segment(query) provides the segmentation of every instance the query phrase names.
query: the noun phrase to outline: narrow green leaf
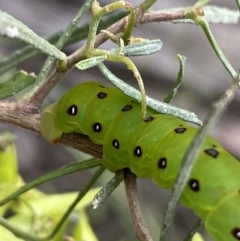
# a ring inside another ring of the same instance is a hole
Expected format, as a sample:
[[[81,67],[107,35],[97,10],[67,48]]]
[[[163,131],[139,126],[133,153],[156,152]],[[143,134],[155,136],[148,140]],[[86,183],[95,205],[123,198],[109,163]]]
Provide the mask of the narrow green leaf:
[[[101,207],[106,200],[110,195],[119,185],[123,180],[124,176],[123,170],[119,170],[121,171],[116,172],[114,177],[107,183],[102,187],[100,191],[96,194],[92,203],[93,207],[93,209],[97,209]]]
[[[67,56],[62,52],[52,45],[47,41],[39,36],[21,22],[16,19],[10,15],[0,10],[0,34],[9,38],[16,38],[29,44],[33,46],[46,54],[50,56],[52,56],[59,60],[64,60]]]
[[[93,176],[82,190],[77,196],[75,199],[68,208],[57,225],[54,229],[53,232],[49,235],[47,239],[51,239],[58,231],[64,223],[65,221],[69,216],[71,212],[75,209],[78,204],[85,196],[89,191],[100,176],[105,170],[106,169],[102,164],[97,170]]]
[[[33,73],[29,74],[24,71],[20,71],[18,72],[17,72],[6,81],[0,83],[0,100],[12,96],[21,91],[27,87],[31,85],[35,82],[36,78],[36,77]]]
[[[161,40],[157,39],[153,39],[155,40],[145,40],[141,42],[132,44],[125,46],[124,45],[123,52],[124,56],[138,56],[149,55],[157,52],[162,48],[162,44]],[[115,48],[115,49],[110,50],[110,54],[115,54],[119,52],[119,48]]]
[[[186,61],[186,57],[184,56],[178,55],[179,63],[180,61],[180,66],[178,74],[178,76],[172,90],[164,100],[163,102],[168,103],[170,103],[173,99],[177,92],[179,87],[180,87],[181,83],[183,79],[185,63]]]
[[[107,59],[107,56],[103,55],[103,56],[92,57],[81,61],[76,64],[75,67],[81,70],[85,70],[93,67],[96,66],[101,63]]]
[[[204,241],[200,234],[197,231],[203,223],[203,221],[199,219],[197,222],[190,231],[184,240],[185,241]]]
[[[50,215],[52,216],[56,215],[60,215],[62,216],[65,212],[67,207],[69,207],[79,194],[78,190],[77,192],[73,192],[53,194],[46,194],[40,197],[33,199],[26,200],[32,208],[32,210],[29,209],[28,206],[24,205],[18,205],[18,209],[14,210],[20,214],[31,217],[33,215],[32,211],[36,212],[40,218],[42,215],[42,217]],[[95,187],[86,193],[86,194],[82,199],[80,203],[79,201],[75,207],[75,210],[81,210],[86,208],[86,207],[91,205],[94,194],[99,191],[100,187]],[[58,201],[61,200],[61,202]]]
[[[178,117],[186,121],[198,124],[198,125],[202,125],[202,121],[197,118],[196,114],[165,103],[155,100],[152,98],[146,95],[147,105],[160,113],[167,114]],[[116,76],[110,71],[108,69],[104,64],[99,64],[98,67],[102,74],[108,79],[118,88],[125,94],[133,98],[139,102],[141,101],[141,95],[139,91],[131,86],[127,85],[124,81],[120,79]]]
[[[6,203],[14,199],[23,193],[31,189],[32,188],[49,181],[78,171],[94,167],[101,165],[101,161],[94,158],[91,158],[91,159],[84,161],[71,163],[54,171],[41,176],[33,181],[26,184],[20,188],[15,192],[7,197],[0,201],[0,205],[4,205]]]
[[[7,71],[11,68],[23,62],[33,58],[34,57],[40,55],[39,51],[31,46],[27,46],[22,49],[18,50],[8,57],[0,61],[0,74],[1,74]],[[128,11],[124,9],[123,11],[122,9],[115,12],[111,13],[103,17],[100,21],[97,33],[98,33],[102,30],[107,28],[112,24],[124,17],[128,14]],[[88,34],[89,28],[89,24],[87,23],[75,29],[73,33],[66,43],[66,47],[67,46],[82,40],[86,38]],[[47,38],[47,40],[52,44],[56,44],[57,40],[61,37],[64,31],[62,30]]]

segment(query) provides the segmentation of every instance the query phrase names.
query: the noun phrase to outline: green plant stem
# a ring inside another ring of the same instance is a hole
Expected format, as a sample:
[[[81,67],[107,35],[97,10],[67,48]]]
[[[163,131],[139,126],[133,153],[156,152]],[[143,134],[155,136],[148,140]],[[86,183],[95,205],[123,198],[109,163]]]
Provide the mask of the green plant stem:
[[[119,55],[118,57],[109,55],[108,58],[109,56],[108,60],[112,61],[121,62],[125,63],[129,69],[133,72],[134,76],[136,79],[138,83],[139,88],[141,95],[141,99],[142,113],[142,117],[143,119],[146,117],[147,109],[146,95],[144,86],[142,78],[138,70],[135,65],[129,58]]]
[[[185,241],[192,241],[192,239],[195,234],[199,228],[203,223],[203,221],[199,219],[197,222],[190,231],[184,240]]]
[[[121,8],[126,8],[126,4],[124,1],[120,1],[109,4],[102,8],[103,7],[100,7],[98,2],[96,1],[95,1],[92,6],[92,14],[93,14],[91,22],[89,28],[88,40],[85,48],[82,54],[88,56],[88,53],[92,51],[94,48],[94,44],[98,26],[99,24],[99,22],[103,15],[104,15],[110,12],[111,11]],[[129,4],[128,3],[127,8],[129,8]]]
[[[108,61],[117,62],[121,62],[127,65],[127,68],[131,70],[133,73],[138,83],[139,89],[141,94],[141,98],[142,112],[142,118],[144,119],[146,115],[146,110],[147,106],[146,95],[144,86],[143,81],[139,72],[135,65],[131,60],[130,58],[124,56],[121,51],[124,47],[121,43],[120,46],[119,51],[110,53],[110,55],[108,51],[104,50],[95,49],[95,50],[91,52],[91,55],[96,56],[106,56],[106,57]],[[98,64],[98,65],[99,66],[101,63]]]
[[[60,168],[49,173],[47,173],[32,181],[19,188],[17,191],[0,201],[0,206],[1,206],[14,199],[25,192],[37,186],[50,181],[78,171],[87,169],[95,167],[101,165],[101,161],[100,160],[96,160],[96,158],[91,158],[91,159],[84,161],[78,162],[74,162]]]
[[[35,49],[31,46],[27,46],[13,53],[13,54],[6,58],[0,61],[0,74],[2,74],[10,69],[15,66],[21,63],[34,57],[42,54],[39,50]],[[128,11],[122,9],[117,12],[111,13],[109,15],[105,16],[100,20],[99,27],[97,31],[97,33],[101,31],[100,30],[108,28],[109,26],[120,19],[124,17],[128,14]],[[75,29],[73,33],[70,37],[66,43],[66,46],[82,40],[86,38],[88,34],[89,30],[89,24],[87,23]],[[60,31],[47,38],[47,41],[51,43],[52,44],[56,44],[59,38],[63,35],[64,31]]]
[[[156,1],[157,3],[157,0],[145,0],[141,5],[142,8],[145,13]]]
[[[56,48],[61,49],[65,44],[75,29],[78,23],[82,18],[87,11],[88,11],[94,0],[86,0],[84,4],[80,9],[75,17],[67,28],[63,33],[63,34],[56,44]],[[50,71],[53,64],[55,60],[55,58],[50,56],[51,57],[48,57],[43,66],[31,91],[28,92],[23,98],[23,99],[27,99],[33,97],[36,92],[45,80]],[[59,66],[64,69],[67,69],[67,60],[65,59],[66,60],[59,61]]]
[[[89,182],[79,194],[77,197],[65,213],[51,234],[47,237],[38,237],[22,231],[14,227],[8,222],[4,219],[5,218],[0,217],[0,225],[1,225],[10,231],[16,236],[27,241],[42,241],[51,240],[55,235],[61,227],[66,220],[66,219],[73,210],[77,204],[85,195],[91,188],[96,181],[103,172],[105,169],[104,165],[103,167],[102,165],[96,172]]]
[[[86,0],[83,5],[78,12],[74,18],[71,22],[70,24],[64,32],[63,34],[59,40],[56,45],[57,48],[61,49],[65,44],[68,40],[74,31],[76,29],[77,25],[82,18],[90,8],[94,0]]]
[[[126,9],[128,9],[130,13],[130,18],[129,16],[128,24],[122,36],[120,37],[124,40],[124,44],[125,42],[126,44],[131,36],[133,27],[134,27],[135,21],[135,13],[132,6],[130,4],[126,3]]]
[[[201,26],[207,38],[210,43],[210,44],[218,57],[224,66],[225,68],[233,79],[235,79],[237,78],[237,74],[236,72],[231,65],[221,50],[212,33],[211,32],[208,22],[203,18],[201,17],[199,17],[194,21]],[[238,86],[240,87],[239,83]]]
[[[106,200],[110,195],[119,185],[123,180],[124,176],[123,170],[119,170],[119,171],[115,173],[114,177],[102,187],[100,191],[95,195],[93,202],[93,209],[97,209],[101,207],[104,203]]]
[[[95,173],[94,175],[84,188],[78,195],[74,201],[69,207],[68,209],[62,217],[58,224],[57,225],[54,229],[53,231],[47,238],[43,239],[42,240],[42,241],[47,240],[53,238],[58,231],[64,223],[67,218],[74,209],[75,207],[78,203],[92,187],[97,180],[104,171],[106,168],[103,166],[101,166]]]

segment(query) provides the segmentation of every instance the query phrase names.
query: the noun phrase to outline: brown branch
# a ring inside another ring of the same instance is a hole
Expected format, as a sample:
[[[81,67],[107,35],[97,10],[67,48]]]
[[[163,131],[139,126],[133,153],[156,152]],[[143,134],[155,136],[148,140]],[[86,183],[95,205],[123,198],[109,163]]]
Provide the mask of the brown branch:
[[[39,110],[31,105],[26,105],[25,103],[11,102],[0,102],[0,122],[13,124],[34,132],[41,135],[40,128],[40,117]],[[75,133],[68,134],[63,134],[61,139],[61,143],[65,144],[65,145],[76,149],[84,152],[98,158],[102,158],[102,146],[97,145],[92,142],[87,136],[81,134]]]
[[[0,102],[0,122],[13,124],[24,128],[32,131],[36,133],[40,134],[39,124],[40,120],[39,107],[43,100],[49,93],[64,75],[78,62],[83,58],[82,53],[85,47],[85,45],[68,57],[68,68],[65,70],[54,69],[47,79],[45,83],[41,86],[32,98],[21,103],[17,102]],[[102,148],[95,144],[91,142],[89,138],[83,135],[74,133],[72,134],[64,134],[62,138],[61,143],[74,148],[85,152],[93,156],[98,158],[102,156]],[[168,13],[148,12],[143,14],[142,10],[140,7],[136,9],[136,13],[139,19],[136,20],[136,24],[143,24],[151,22],[157,22],[173,20],[180,19],[184,18],[184,14],[183,10],[176,10],[176,12]],[[127,23],[128,17],[125,17],[109,27],[106,30],[114,34],[121,32],[123,28]],[[107,34],[101,33],[97,35],[95,42],[95,48],[96,48],[106,41],[108,38]]]
[[[85,45],[68,57],[68,68],[65,70],[54,69],[47,79],[45,83],[41,86],[32,98],[21,103],[17,102],[0,102],[0,122],[13,124],[24,128],[32,131],[36,133],[40,134],[39,124],[40,120],[39,107],[44,98],[49,94],[54,87],[65,74],[78,62],[83,58],[82,53],[85,47]],[[102,156],[102,148],[95,144],[91,142],[89,138],[83,135],[74,133],[72,134],[64,134],[62,138],[61,142],[66,145],[85,152],[93,156],[98,158]],[[136,9],[136,14],[138,18],[135,25],[139,24],[143,24],[151,22],[157,22],[173,20],[180,19],[184,19],[184,14],[183,10],[176,10],[176,12],[167,13],[149,12],[143,13],[140,7]],[[128,17],[125,17],[109,27],[107,31],[116,34],[120,32],[126,24],[128,20]],[[97,35],[95,42],[95,48],[96,48],[106,41],[108,38],[107,34],[101,33]]]
[[[23,102],[27,105],[31,104],[39,108],[40,108],[41,105],[43,101],[46,97],[52,90],[59,81],[66,75],[68,71],[66,70],[64,70],[54,69],[48,77],[46,81],[45,81],[43,85],[39,86],[38,90],[35,93],[35,94],[28,99]]]
[[[84,48],[85,50],[86,44],[79,49],[77,50],[67,58],[67,69],[63,70],[58,69],[54,69],[42,86],[40,86],[38,90],[36,92],[30,99],[26,100],[26,102],[36,106],[40,106],[42,102],[51,91],[54,87],[67,73],[69,71],[73,68],[75,64],[82,60],[84,56],[82,55]],[[124,19],[120,20],[116,23],[106,29],[114,34],[115,34],[119,33],[123,27],[125,23],[126,25],[127,18],[125,17]],[[105,33],[101,33],[96,36],[94,47],[96,48],[102,44],[106,41],[107,41],[108,37]]]
[[[165,12],[167,13],[161,12],[148,12],[144,14],[140,20],[139,24],[141,24],[141,25],[146,23],[157,22],[173,21],[174,20],[184,19],[185,17],[184,13],[184,9],[180,9],[173,12]]]
[[[67,69],[54,69],[45,82],[40,86],[35,94],[29,99],[23,102],[0,102],[0,122],[13,124],[34,132],[41,135],[40,128],[40,112],[39,107],[45,98],[59,81],[73,68],[75,64],[85,57],[82,55],[85,45],[76,51],[67,58]],[[142,241],[153,241],[143,219],[138,198],[137,191],[136,176],[128,170],[126,171],[124,180],[130,209],[134,223],[136,236]],[[61,143],[79,150],[98,158],[102,158],[102,146],[96,145],[85,135],[74,133],[62,134]],[[178,10],[173,13],[165,13],[151,12],[143,13],[143,10],[139,7],[136,11],[137,18],[136,21],[135,26],[153,22],[169,21],[184,18],[184,10]],[[111,33],[116,34],[120,33],[126,25],[129,17],[125,17],[106,29]],[[107,34],[101,33],[96,37],[94,47],[96,48],[106,41],[108,38]]]
[[[134,225],[135,229],[135,233],[139,240],[144,241],[152,241],[152,239],[143,219],[139,202],[138,198],[137,189],[136,175],[132,173],[129,169],[124,169],[124,180],[126,192],[130,209],[131,215],[133,218]]]
[[[26,100],[27,103],[30,103],[35,106],[40,106],[42,102],[51,91],[54,87],[67,73],[69,71],[74,67],[74,65],[84,58],[82,54],[84,49],[85,49],[86,45],[84,45],[73,53],[67,58],[67,68],[63,70],[64,69],[54,69],[47,79],[43,84],[30,99]],[[175,20],[184,18],[184,9],[177,10],[174,12],[169,13],[149,12],[142,14],[142,10],[140,7],[136,9],[137,18],[134,26],[141,25],[152,22],[158,22]],[[123,30],[126,25],[128,20],[128,15],[114,24],[107,28],[107,32],[108,31],[114,34],[118,34]],[[107,41],[109,37],[105,33],[101,33],[96,36],[94,47],[97,48],[106,41]]]

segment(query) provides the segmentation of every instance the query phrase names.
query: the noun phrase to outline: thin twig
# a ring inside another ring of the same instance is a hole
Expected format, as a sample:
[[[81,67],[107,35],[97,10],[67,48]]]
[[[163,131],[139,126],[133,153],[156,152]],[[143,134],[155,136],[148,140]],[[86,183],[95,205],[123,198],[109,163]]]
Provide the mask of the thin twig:
[[[6,72],[13,67],[18,65],[24,62],[40,55],[42,55],[43,54],[36,49],[35,50],[32,46],[28,46],[16,51],[9,56],[1,60],[0,61],[0,74],[2,74]],[[110,26],[117,21],[121,19],[127,15],[127,11],[123,9],[121,9],[121,11],[111,13],[101,19],[99,25],[98,34],[101,30],[105,29]],[[87,23],[76,28],[70,37],[65,45],[65,47],[80,41],[85,40],[88,34],[89,24]],[[61,30],[56,33],[45,39],[49,42],[54,45],[63,34],[65,30]]]
[[[94,0],[87,0],[82,6],[74,18],[66,29],[63,33],[63,34],[60,38],[56,44],[56,48],[61,49],[65,44],[72,34],[78,23],[86,13],[88,11]],[[38,90],[39,86],[41,86],[46,81],[44,81],[49,73],[53,64],[55,60],[52,56],[49,56],[45,62],[37,78],[36,82],[34,86],[30,92],[25,95],[28,99],[28,102],[30,102],[35,98],[35,94]],[[64,60],[62,62],[66,64]],[[40,107],[41,103],[39,103]],[[28,96],[30,97],[29,99]]]
[[[123,170],[118,170],[120,171],[116,172],[114,177],[102,187],[100,191],[94,196],[94,199],[92,203],[93,207],[93,209],[97,209],[101,207],[104,203],[106,200],[111,194],[119,185],[123,180]]]
[[[199,228],[203,223],[203,221],[199,219],[197,222],[192,228],[186,237],[183,241],[192,241],[193,236],[194,236]]]
[[[62,217],[59,222],[54,229],[50,235],[42,241],[47,240],[51,240],[57,233],[64,223],[76,206],[86,194],[87,194],[94,184],[105,170],[106,168],[103,166],[102,166],[98,168],[93,177],[91,178],[87,184],[79,194],[78,194],[73,203],[69,206],[67,210]]]
[[[144,241],[152,241],[152,239],[143,219],[139,202],[138,197],[137,190],[136,175],[135,175],[127,169],[125,169],[124,172],[124,180],[126,192],[130,209],[131,215],[133,219],[135,229],[135,233],[139,240]]]
[[[148,12],[144,14],[140,20],[139,24],[141,25],[144,24],[154,22],[161,22],[177,20],[184,19],[185,14],[184,13],[184,9],[178,9],[178,10],[170,12],[165,12],[161,11],[157,12]]]
[[[220,48],[211,31],[208,23],[204,18],[200,17],[198,17],[196,22],[201,26],[211,46],[221,62],[227,71],[233,79],[237,78],[237,73],[231,65],[227,58],[226,58],[224,54]]]
[[[67,57],[67,66],[68,68],[64,70],[56,69],[51,73],[43,85],[40,86],[38,90],[32,98],[31,103],[36,106],[39,106],[46,97],[52,90],[57,83],[74,67],[74,65],[83,59],[83,52],[86,46],[86,44]],[[168,13],[160,13],[156,12],[146,13],[143,15],[140,14],[136,17],[135,26],[139,23],[141,25],[152,22],[159,22],[164,21],[175,20],[184,18],[184,10],[178,10]],[[115,35],[121,32],[122,30],[127,24],[129,16],[127,16],[109,27],[105,30]],[[96,37],[94,45],[95,48],[99,47],[103,43],[108,40],[109,37],[103,33],[99,33]],[[139,11],[140,7],[135,10]],[[140,22],[139,20],[140,17]]]

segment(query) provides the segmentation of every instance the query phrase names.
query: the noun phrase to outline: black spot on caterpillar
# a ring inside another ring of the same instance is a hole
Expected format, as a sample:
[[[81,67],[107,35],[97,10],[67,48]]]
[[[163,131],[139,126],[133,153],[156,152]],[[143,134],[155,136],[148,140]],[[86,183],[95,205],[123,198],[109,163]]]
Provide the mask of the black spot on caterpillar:
[[[124,111],[128,111],[132,109],[132,106],[130,105],[126,105],[126,106],[122,108],[123,113]]]
[[[67,112],[68,114],[73,116],[77,115],[77,111],[78,109],[76,105],[72,105],[68,108]]]
[[[99,99],[103,99],[107,97],[107,94],[103,92],[99,92],[97,95]]]
[[[165,169],[167,166],[167,159],[164,157],[163,157],[159,159],[158,166],[159,169]]]
[[[179,127],[174,130],[174,131],[179,134],[180,134],[184,133],[187,129],[184,127]]]
[[[219,154],[218,151],[212,148],[208,148],[210,149],[206,149],[205,152],[205,153],[214,158],[217,158],[218,154]]]

